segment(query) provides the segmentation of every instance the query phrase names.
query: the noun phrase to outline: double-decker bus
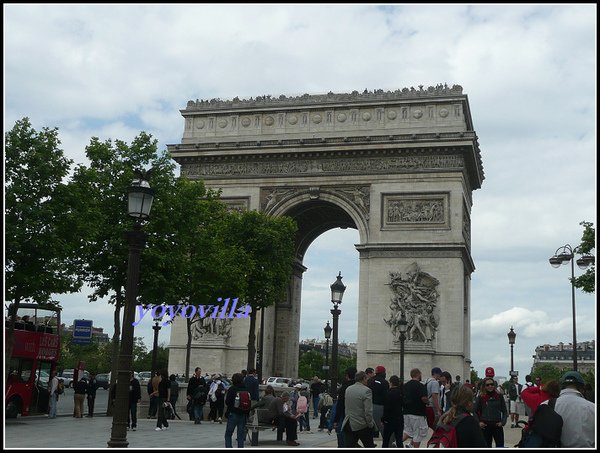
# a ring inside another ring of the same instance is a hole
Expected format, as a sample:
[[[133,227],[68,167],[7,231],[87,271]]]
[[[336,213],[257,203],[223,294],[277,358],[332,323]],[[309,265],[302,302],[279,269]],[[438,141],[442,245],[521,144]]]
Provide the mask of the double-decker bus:
[[[20,414],[24,416],[35,414],[48,413],[50,382],[51,373],[55,370],[60,352],[60,308],[52,305],[32,303],[21,303],[18,308],[14,331],[14,345],[9,364],[9,373],[5,389],[5,417],[13,418]],[[5,343],[8,339],[10,316],[5,323]],[[8,309],[9,314],[13,312],[12,305]]]

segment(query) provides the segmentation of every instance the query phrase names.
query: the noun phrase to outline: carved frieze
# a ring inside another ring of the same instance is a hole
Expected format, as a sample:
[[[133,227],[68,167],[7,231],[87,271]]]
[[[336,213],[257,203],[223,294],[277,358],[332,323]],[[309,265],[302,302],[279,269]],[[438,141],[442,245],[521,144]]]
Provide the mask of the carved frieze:
[[[449,193],[390,193],[386,194],[382,194],[382,229],[433,228],[449,228]]]
[[[226,204],[228,210],[233,211],[237,211],[242,212],[250,209],[250,197],[221,197],[220,200]]]
[[[462,226],[463,236],[467,245],[467,247],[470,247],[471,241],[471,225],[469,212],[467,208],[466,204],[463,203],[463,224]]]
[[[400,173],[412,170],[427,170],[457,168],[464,168],[464,158],[459,155],[438,155],[416,156],[382,156],[377,158],[359,157],[323,159],[308,158],[303,160],[293,159],[288,159],[265,161],[252,161],[230,162],[211,161],[199,159],[201,163],[181,163],[181,175],[191,177],[217,177],[240,176],[255,177],[259,176],[311,174],[346,173],[374,174],[379,173]]]

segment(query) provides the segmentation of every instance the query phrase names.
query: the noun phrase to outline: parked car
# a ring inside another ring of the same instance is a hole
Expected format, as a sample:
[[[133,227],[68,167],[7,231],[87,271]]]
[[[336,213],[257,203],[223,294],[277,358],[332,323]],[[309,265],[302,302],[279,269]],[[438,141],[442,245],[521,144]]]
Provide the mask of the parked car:
[[[148,383],[151,379],[152,375],[151,371],[142,371],[141,373],[140,371],[136,377],[139,381],[140,385],[142,387],[148,384]]]
[[[96,380],[98,387],[98,388],[102,388],[106,390],[109,388],[110,382],[109,377],[109,373],[102,373],[96,375]]]
[[[74,371],[73,369],[65,369],[67,370],[63,370],[63,371],[59,377],[59,379],[63,379],[63,383],[66,388],[72,387],[73,385]],[[90,376],[88,371],[83,371],[83,377],[84,377],[89,380]],[[78,377],[81,378],[81,375]]]
[[[271,385],[273,387],[289,387],[292,381],[293,381],[292,378],[280,377],[269,377],[266,382],[267,385]]]

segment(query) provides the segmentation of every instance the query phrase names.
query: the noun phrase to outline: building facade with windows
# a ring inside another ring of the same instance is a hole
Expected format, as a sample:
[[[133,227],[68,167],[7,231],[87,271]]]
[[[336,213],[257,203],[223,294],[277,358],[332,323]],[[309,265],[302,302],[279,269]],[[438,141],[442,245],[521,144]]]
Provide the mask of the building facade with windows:
[[[562,370],[568,370],[572,369],[573,359],[573,348],[572,343],[565,344],[561,342],[557,345],[552,345],[546,344],[536,347],[535,351],[534,360],[532,371],[537,367],[546,364],[554,366]],[[595,340],[590,341],[577,342],[577,359],[578,371],[582,373],[595,370]]]

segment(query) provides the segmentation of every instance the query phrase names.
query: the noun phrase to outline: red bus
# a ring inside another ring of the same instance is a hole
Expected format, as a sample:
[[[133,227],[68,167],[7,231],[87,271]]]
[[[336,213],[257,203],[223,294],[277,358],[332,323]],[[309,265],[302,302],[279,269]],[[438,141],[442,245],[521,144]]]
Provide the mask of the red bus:
[[[29,303],[21,303],[18,308],[14,331],[14,343],[12,355],[9,365],[10,373],[6,382],[5,393],[5,418],[13,418],[20,414],[23,416],[48,413],[50,380],[51,372],[55,370],[60,352],[60,307],[45,304]],[[5,343],[8,337],[8,325],[9,319],[5,324]],[[12,313],[11,306],[8,311]]]

